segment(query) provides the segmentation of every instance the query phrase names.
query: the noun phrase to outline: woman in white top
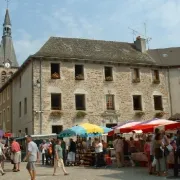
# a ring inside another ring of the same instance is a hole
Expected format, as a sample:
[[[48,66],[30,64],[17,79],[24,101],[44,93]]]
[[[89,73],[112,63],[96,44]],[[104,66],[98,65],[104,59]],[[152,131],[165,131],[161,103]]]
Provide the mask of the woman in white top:
[[[96,138],[95,141],[95,146],[96,158],[95,167],[98,167],[105,166],[105,164],[103,152],[103,146],[101,142]]]

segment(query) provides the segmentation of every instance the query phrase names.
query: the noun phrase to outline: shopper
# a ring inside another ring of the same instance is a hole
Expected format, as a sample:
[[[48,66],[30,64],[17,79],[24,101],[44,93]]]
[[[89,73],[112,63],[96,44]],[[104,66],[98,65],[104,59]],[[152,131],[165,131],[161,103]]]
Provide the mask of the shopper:
[[[47,145],[45,140],[43,140],[42,144],[40,146],[40,150],[42,154],[42,165],[46,164],[45,163],[45,157],[47,150]]]
[[[144,146],[144,152],[147,157],[148,161],[148,165],[149,173],[150,175],[152,171],[152,163],[150,154],[151,142],[151,136],[148,136],[146,140],[146,142]]]
[[[76,144],[73,140],[72,137],[70,140],[69,153],[68,152],[69,159],[68,159],[71,165],[74,165],[75,164],[75,160],[76,148]]]
[[[116,153],[117,167],[119,168],[123,166],[124,166],[124,160],[123,145],[123,141],[121,137],[119,136],[117,136],[117,138],[113,143],[114,148]]]
[[[151,139],[150,148],[150,159],[152,164],[151,169],[149,173],[150,175],[154,173],[155,173],[156,161],[154,149],[155,136],[159,133],[160,133],[160,130],[157,128],[156,128],[153,135]]]
[[[105,166],[104,156],[103,151],[103,144],[98,140],[100,139],[95,138],[95,150],[96,156],[95,167],[98,167]]]
[[[63,161],[65,165],[66,163],[66,143],[63,139],[62,137],[61,142],[61,146],[63,153]]]
[[[160,133],[156,134],[155,138],[154,147],[155,157],[157,162],[156,163],[156,167],[157,175],[160,176],[165,176],[166,174],[166,164],[164,154],[164,149],[165,147],[162,141],[163,139],[162,135],[163,134]]]
[[[16,139],[12,138],[11,141],[12,142],[11,145],[11,151],[13,154],[13,158],[14,168],[13,172],[17,172],[20,171],[21,156],[21,152],[20,145],[17,141],[16,143]]]
[[[36,174],[36,167],[35,163],[38,162],[39,162],[39,151],[36,143],[32,141],[32,137],[28,135],[26,139],[26,140],[28,144],[28,152],[24,159],[25,162],[28,159],[27,167],[26,167],[30,175],[31,179],[31,180],[35,180]]]
[[[63,159],[63,150],[61,146],[62,140],[57,140],[57,142],[55,146],[55,152],[54,167],[54,171],[53,176],[57,175],[56,174],[56,171],[57,167],[61,167],[64,173],[64,175],[68,175],[67,171],[65,169]]]
[[[5,175],[5,173],[2,166],[3,162],[6,158],[4,152],[4,146],[1,142],[1,139],[0,141],[0,171],[2,175]]]

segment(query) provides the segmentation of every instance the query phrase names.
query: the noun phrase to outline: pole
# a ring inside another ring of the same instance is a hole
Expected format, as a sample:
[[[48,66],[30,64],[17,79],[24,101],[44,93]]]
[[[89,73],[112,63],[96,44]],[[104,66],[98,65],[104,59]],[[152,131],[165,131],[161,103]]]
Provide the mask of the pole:
[[[40,66],[39,73],[40,87],[40,134],[42,134],[42,59],[40,59]]]

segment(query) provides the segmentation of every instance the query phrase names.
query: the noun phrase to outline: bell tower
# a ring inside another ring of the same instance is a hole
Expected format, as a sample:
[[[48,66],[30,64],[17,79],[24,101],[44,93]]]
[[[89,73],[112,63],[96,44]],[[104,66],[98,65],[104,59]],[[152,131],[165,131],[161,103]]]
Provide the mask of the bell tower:
[[[5,16],[3,26],[3,34],[2,39],[0,45],[0,87],[8,80],[13,73],[17,70],[19,66],[17,61],[15,52],[13,44],[12,35],[12,27],[9,13],[8,4],[8,0],[7,1],[7,8],[5,14]]]

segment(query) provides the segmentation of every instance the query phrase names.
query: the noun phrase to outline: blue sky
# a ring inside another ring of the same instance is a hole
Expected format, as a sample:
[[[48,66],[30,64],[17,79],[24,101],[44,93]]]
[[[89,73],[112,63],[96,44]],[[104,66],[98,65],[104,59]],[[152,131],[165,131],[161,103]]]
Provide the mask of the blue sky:
[[[147,35],[152,38],[150,44],[150,48],[162,48],[176,46],[180,46],[180,0],[11,0],[9,6],[10,14],[12,25],[12,34],[17,57],[20,64],[31,54],[33,54],[48,40],[50,36],[56,36],[81,38],[98,39],[118,41],[129,42],[133,42],[133,37],[132,32],[127,28],[130,27],[144,35],[144,28],[143,23],[146,22],[147,26]],[[4,24],[3,23],[6,6],[5,0],[0,0],[0,25]]]

